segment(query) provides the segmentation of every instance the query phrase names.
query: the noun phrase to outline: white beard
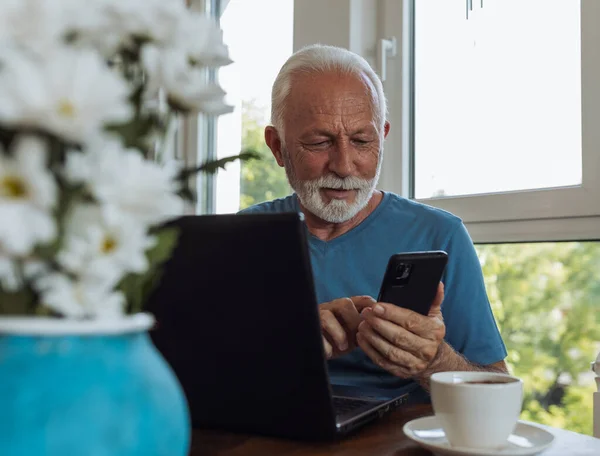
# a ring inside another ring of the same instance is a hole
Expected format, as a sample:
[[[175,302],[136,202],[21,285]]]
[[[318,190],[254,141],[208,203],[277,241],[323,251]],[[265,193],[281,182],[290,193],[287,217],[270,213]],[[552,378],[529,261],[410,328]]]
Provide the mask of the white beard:
[[[286,150],[282,151],[287,178],[290,185],[297,194],[303,206],[313,214],[323,220],[332,223],[343,223],[353,218],[369,203],[378,181],[381,169],[382,154],[380,154],[375,177],[371,179],[364,179],[352,176],[344,178],[331,174],[307,181],[302,181],[297,178],[292,164]],[[355,200],[351,203],[341,200],[333,199],[328,202],[324,201],[320,191],[324,188],[356,190]]]

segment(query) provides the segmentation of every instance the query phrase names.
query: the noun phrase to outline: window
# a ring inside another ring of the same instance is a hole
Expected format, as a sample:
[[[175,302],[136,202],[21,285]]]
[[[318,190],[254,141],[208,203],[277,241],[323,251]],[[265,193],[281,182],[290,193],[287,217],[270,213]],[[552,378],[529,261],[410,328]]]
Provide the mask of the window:
[[[571,0],[486,0],[483,8],[477,2],[466,20],[464,1],[430,0],[425,2],[415,2],[415,100],[414,104],[415,132],[414,148],[415,164],[414,195],[420,199],[442,196],[456,196],[559,187],[578,186],[582,183],[581,137],[581,71],[580,2]]]
[[[392,132],[386,145],[387,172],[383,172],[383,187],[462,216],[475,240],[483,242],[596,239],[600,236],[600,137],[596,122],[600,115],[600,57],[597,50],[597,25],[600,20],[600,3],[593,0],[440,0],[395,2],[386,0],[384,4],[382,36],[396,36],[401,39],[402,59],[387,63],[389,76],[384,85],[389,98]]]
[[[400,58],[388,61],[385,88],[388,98],[392,130],[386,142],[382,187],[461,216],[476,244],[493,310],[509,353],[507,360],[512,371],[526,380],[523,418],[591,435],[592,422],[591,397],[595,387],[589,365],[600,349],[599,279],[600,255],[600,131],[596,126],[600,111],[600,55],[597,48],[600,2],[589,0],[427,0],[383,1],[381,37],[395,36],[399,40]]]
[[[236,154],[243,150],[252,150],[262,155],[260,160],[228,164],[226,170],[217,174],[215,196],[216,200],[215,213],[230,213],[263,201],[288,195],[290,191],[284,171],[278,166],[263,139],[264,127],[269,124],[271,87],[280,68],[293,51],[292,43],[293,33],[293,0],[230,0],[222,11],[221,22],[225,42],[229,47],[231,57],[234,63],[220,69],[219,80],[227,93],[228,102],[236,107],[234,112],[219,118],[216,130],[216,153],[218,158]]]

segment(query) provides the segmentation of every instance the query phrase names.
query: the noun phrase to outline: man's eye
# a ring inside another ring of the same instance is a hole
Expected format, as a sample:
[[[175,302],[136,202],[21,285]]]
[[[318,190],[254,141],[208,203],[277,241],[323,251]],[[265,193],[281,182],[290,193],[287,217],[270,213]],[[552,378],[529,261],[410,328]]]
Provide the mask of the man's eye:
[[[330,143],[328,142],[330,141],[324,140],[326,141],[322,141],[310,143],[310,146],[324,146]]]
[[[370,141],[362,139],[355,139],[352,141],[358,144],[365,145],[363,144],[368,144]]]

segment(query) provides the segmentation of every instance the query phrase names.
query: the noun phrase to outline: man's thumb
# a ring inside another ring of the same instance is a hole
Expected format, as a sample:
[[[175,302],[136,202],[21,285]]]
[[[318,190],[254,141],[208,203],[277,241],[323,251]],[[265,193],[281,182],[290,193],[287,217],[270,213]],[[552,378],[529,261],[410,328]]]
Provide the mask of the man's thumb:
[[[438,285],[437,292],[429,311],[429,316],[441,316],[441,307],[444,297],[444,285],[441,281]]]

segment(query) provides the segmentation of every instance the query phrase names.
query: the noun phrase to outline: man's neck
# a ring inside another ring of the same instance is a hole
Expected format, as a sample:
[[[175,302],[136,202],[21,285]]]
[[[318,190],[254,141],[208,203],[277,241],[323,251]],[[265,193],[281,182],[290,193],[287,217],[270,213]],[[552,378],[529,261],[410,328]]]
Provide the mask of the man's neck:
[[[310,212],[300,203],[301,208],[305,216],[305,221],[308,228],[309,232],[322,241],[329,241],[344,234],[357,226],[365,220],[376,208],[381,202],[383,198],[383,192],[375,190],[366,206],[348,221],[341,223],[333,223],[322,220]]]

